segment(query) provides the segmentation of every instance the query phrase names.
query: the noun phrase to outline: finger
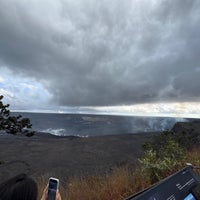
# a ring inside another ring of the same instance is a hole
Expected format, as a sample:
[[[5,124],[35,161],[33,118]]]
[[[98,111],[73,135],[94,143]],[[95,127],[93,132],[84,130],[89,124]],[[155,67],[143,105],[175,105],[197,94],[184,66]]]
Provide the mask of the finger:
[[[58,191],[57,190],[56,196],[56,200],[61,200],[60,192]]]
[[[48,184],[47,184],[44,190],[44,193],[47,194],[48,190]]]
[[[43,193],[41,199],[42,200],[46,200],[47,196],[48,189],[48,185],[47,184],[43,191]]]

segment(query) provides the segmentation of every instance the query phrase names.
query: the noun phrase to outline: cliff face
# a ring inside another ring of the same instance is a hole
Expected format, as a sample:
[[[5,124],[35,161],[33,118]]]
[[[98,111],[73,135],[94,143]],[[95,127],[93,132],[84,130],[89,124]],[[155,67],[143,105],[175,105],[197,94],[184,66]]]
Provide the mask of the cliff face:
[[[180,122],[176,123],[172,129],[172,132],[173,136],[178,143],[182,146],[188,149],[192,148],[195,146],[200,144],[200,120],[192,120],[194,121],[186,122]]]
[[[172,129],[173,132],[178,133],[185,133],[183,132],[188,133],[199,133],[200,135],[200,120],[193,120],[195,121],[185,122],[177,122]]]

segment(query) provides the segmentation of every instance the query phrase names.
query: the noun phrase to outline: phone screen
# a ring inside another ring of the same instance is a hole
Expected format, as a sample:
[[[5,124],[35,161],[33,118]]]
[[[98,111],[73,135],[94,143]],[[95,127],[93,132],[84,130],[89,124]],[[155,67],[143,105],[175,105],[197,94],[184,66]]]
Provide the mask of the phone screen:
[[[184,199],[185,200],[196,200],[196,199],[191,193],[187,195]]]
[[[47,200],[55,200],[56,198],[56,194],[58,187],[58,181],[53,179],[49,179],[48,191],[48,195]]]

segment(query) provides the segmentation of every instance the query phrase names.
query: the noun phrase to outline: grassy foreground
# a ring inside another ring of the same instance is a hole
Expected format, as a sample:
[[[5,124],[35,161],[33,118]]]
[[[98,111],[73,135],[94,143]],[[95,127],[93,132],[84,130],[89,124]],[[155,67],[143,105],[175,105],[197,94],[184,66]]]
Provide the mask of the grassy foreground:
[[[140,166],[136,169],[131,169],[127,166],[125,167],[115,168],[110,174],[102,175],[92,176],[82,179],[72,179],[65,182],[60,182],[60,192],[63,200],[79,200],[77,199],[86,200],[121,200],[149,186],[154,183],[155,183],[155,179],[152,179],[152,175],[149,171],[144,169],[144,167]],[[180,169],[184,167],[186,163],[191,163],[195,166],[200,166],[200,148],[198,146],[186,151],[184,159],[180,161],[179,165],[174,166],[170,169],[164,170],[161,178],[166,177]],[[41,177],[37,179],[39,191],[38,197],[41,197],[42,191],[46,184],[48,179],[47,177]]]

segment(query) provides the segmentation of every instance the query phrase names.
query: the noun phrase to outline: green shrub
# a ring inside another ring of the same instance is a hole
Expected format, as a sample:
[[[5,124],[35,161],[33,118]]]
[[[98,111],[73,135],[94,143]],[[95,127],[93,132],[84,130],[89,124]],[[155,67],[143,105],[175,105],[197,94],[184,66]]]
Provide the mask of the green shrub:
[[[151,183],[154,183],[162,179],[176,168],[180,166],[182,162],[185,157],[185,151],[177,142],[170,138],[165,138],[165,139],[162,146],[161,147],[158,143],[159,148],[156,147],[156,148],[149,144],[148,148],[145,153],[145,154],[139,161],[141,164],[142,169],[148,178],[149,177]]]

